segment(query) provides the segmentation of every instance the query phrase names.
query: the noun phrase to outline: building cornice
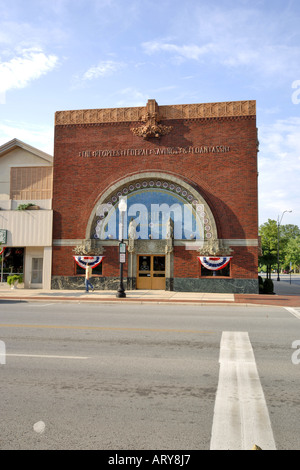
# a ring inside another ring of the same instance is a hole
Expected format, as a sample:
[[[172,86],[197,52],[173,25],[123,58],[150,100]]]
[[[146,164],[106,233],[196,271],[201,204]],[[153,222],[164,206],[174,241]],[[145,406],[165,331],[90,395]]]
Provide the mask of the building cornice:
[[[237,117],[256,116],[256,100],[249,100],[247,101],[237,101],[210,103],[190,104],[177,105],[157,106],[160,120],[185,120],[196,119],[219,118]],[[142,122],[147,111],[149,102],[155,101],[150,99],[147,105],[143,107],[112,108],[60,111],[55,112],[55,125],[69,125],[96,124],[107,123],[130,122]]]

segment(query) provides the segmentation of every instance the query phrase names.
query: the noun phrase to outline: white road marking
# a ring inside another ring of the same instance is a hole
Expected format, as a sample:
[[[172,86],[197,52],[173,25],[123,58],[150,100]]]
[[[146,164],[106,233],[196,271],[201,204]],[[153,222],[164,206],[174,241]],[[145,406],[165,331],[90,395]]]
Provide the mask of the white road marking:
[[[73,359],[84,360],[88,359],[88,357],[74,356],[68,356],[50,355],[43,355],[25,354],[6,354],[6,356],[15,357],[24,357],[41,358],[45,358],[64,359]]]
[[[300,306],[299,308],[283,307],[287,310],[297,318],[300,319]]]
[[[210,450],[251,450],[255,444],[265,450],[276,450],[270,419],[264,395],[259,378],[253,351],[247,332],[223,332],[221,342],[220,356],[219,360],[220,364],[219,380],[215,404]]]
[[[26,305],[26,307],[31,309],[36,307],[37,308],[45,307],[49,306],[53,307],[53,303],[42,304],[38,303],[38,304],[31,303],[30,305]],[[58,301],[55,305],[59,305]]]

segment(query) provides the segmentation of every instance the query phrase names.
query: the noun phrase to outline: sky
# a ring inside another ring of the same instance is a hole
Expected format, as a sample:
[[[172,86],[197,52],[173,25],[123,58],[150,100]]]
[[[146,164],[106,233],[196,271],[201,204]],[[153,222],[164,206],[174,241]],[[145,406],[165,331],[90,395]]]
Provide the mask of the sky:
[[[0,0],[0,146],[15,138],[53,155],[54,131],[54,113],[60,110],[145,106],[149,99],[155,99],[159,105],[167,105],[249,100],[256,100],[259,147],[258,159],[259,181],[259,224],[266,223],[268,219],[279,220],[284,224],[300,225],[300,0],[64,0]]]

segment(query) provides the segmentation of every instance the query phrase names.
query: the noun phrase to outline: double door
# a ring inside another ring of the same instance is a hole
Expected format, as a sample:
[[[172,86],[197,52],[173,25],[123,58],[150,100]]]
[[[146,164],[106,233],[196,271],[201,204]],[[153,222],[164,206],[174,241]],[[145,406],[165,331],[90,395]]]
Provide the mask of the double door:
[[[137,289],[164,290],[165,290],[166,286],[165,267],[165,255],[138,255],[137,278]]]

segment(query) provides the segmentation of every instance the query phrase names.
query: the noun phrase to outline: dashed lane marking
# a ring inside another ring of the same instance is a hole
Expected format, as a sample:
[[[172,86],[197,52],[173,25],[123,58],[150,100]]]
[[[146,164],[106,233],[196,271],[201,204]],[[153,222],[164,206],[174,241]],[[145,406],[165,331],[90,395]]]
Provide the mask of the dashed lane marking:
[[[118,331],[141,332],[159,332],[182,333],[201,334],[205,335],[216,334],[216,331],[202,330],[176,329],[160,328],[127,327],[96,326],[64,325],[57,325],[35,324],[0,324],[0,328],[20,328],[43,329],[55,329],[78,330],[84,330],[107,331]]]
[[[38,358],[44,358],[49,359],[47,358],[54,359],[68,359],[85,360],[89,358],[89,357],[73,356],[69,356],[49,355],[45,355],[25,354],[6,354],[6,356],[11,357],[19,357]]]

